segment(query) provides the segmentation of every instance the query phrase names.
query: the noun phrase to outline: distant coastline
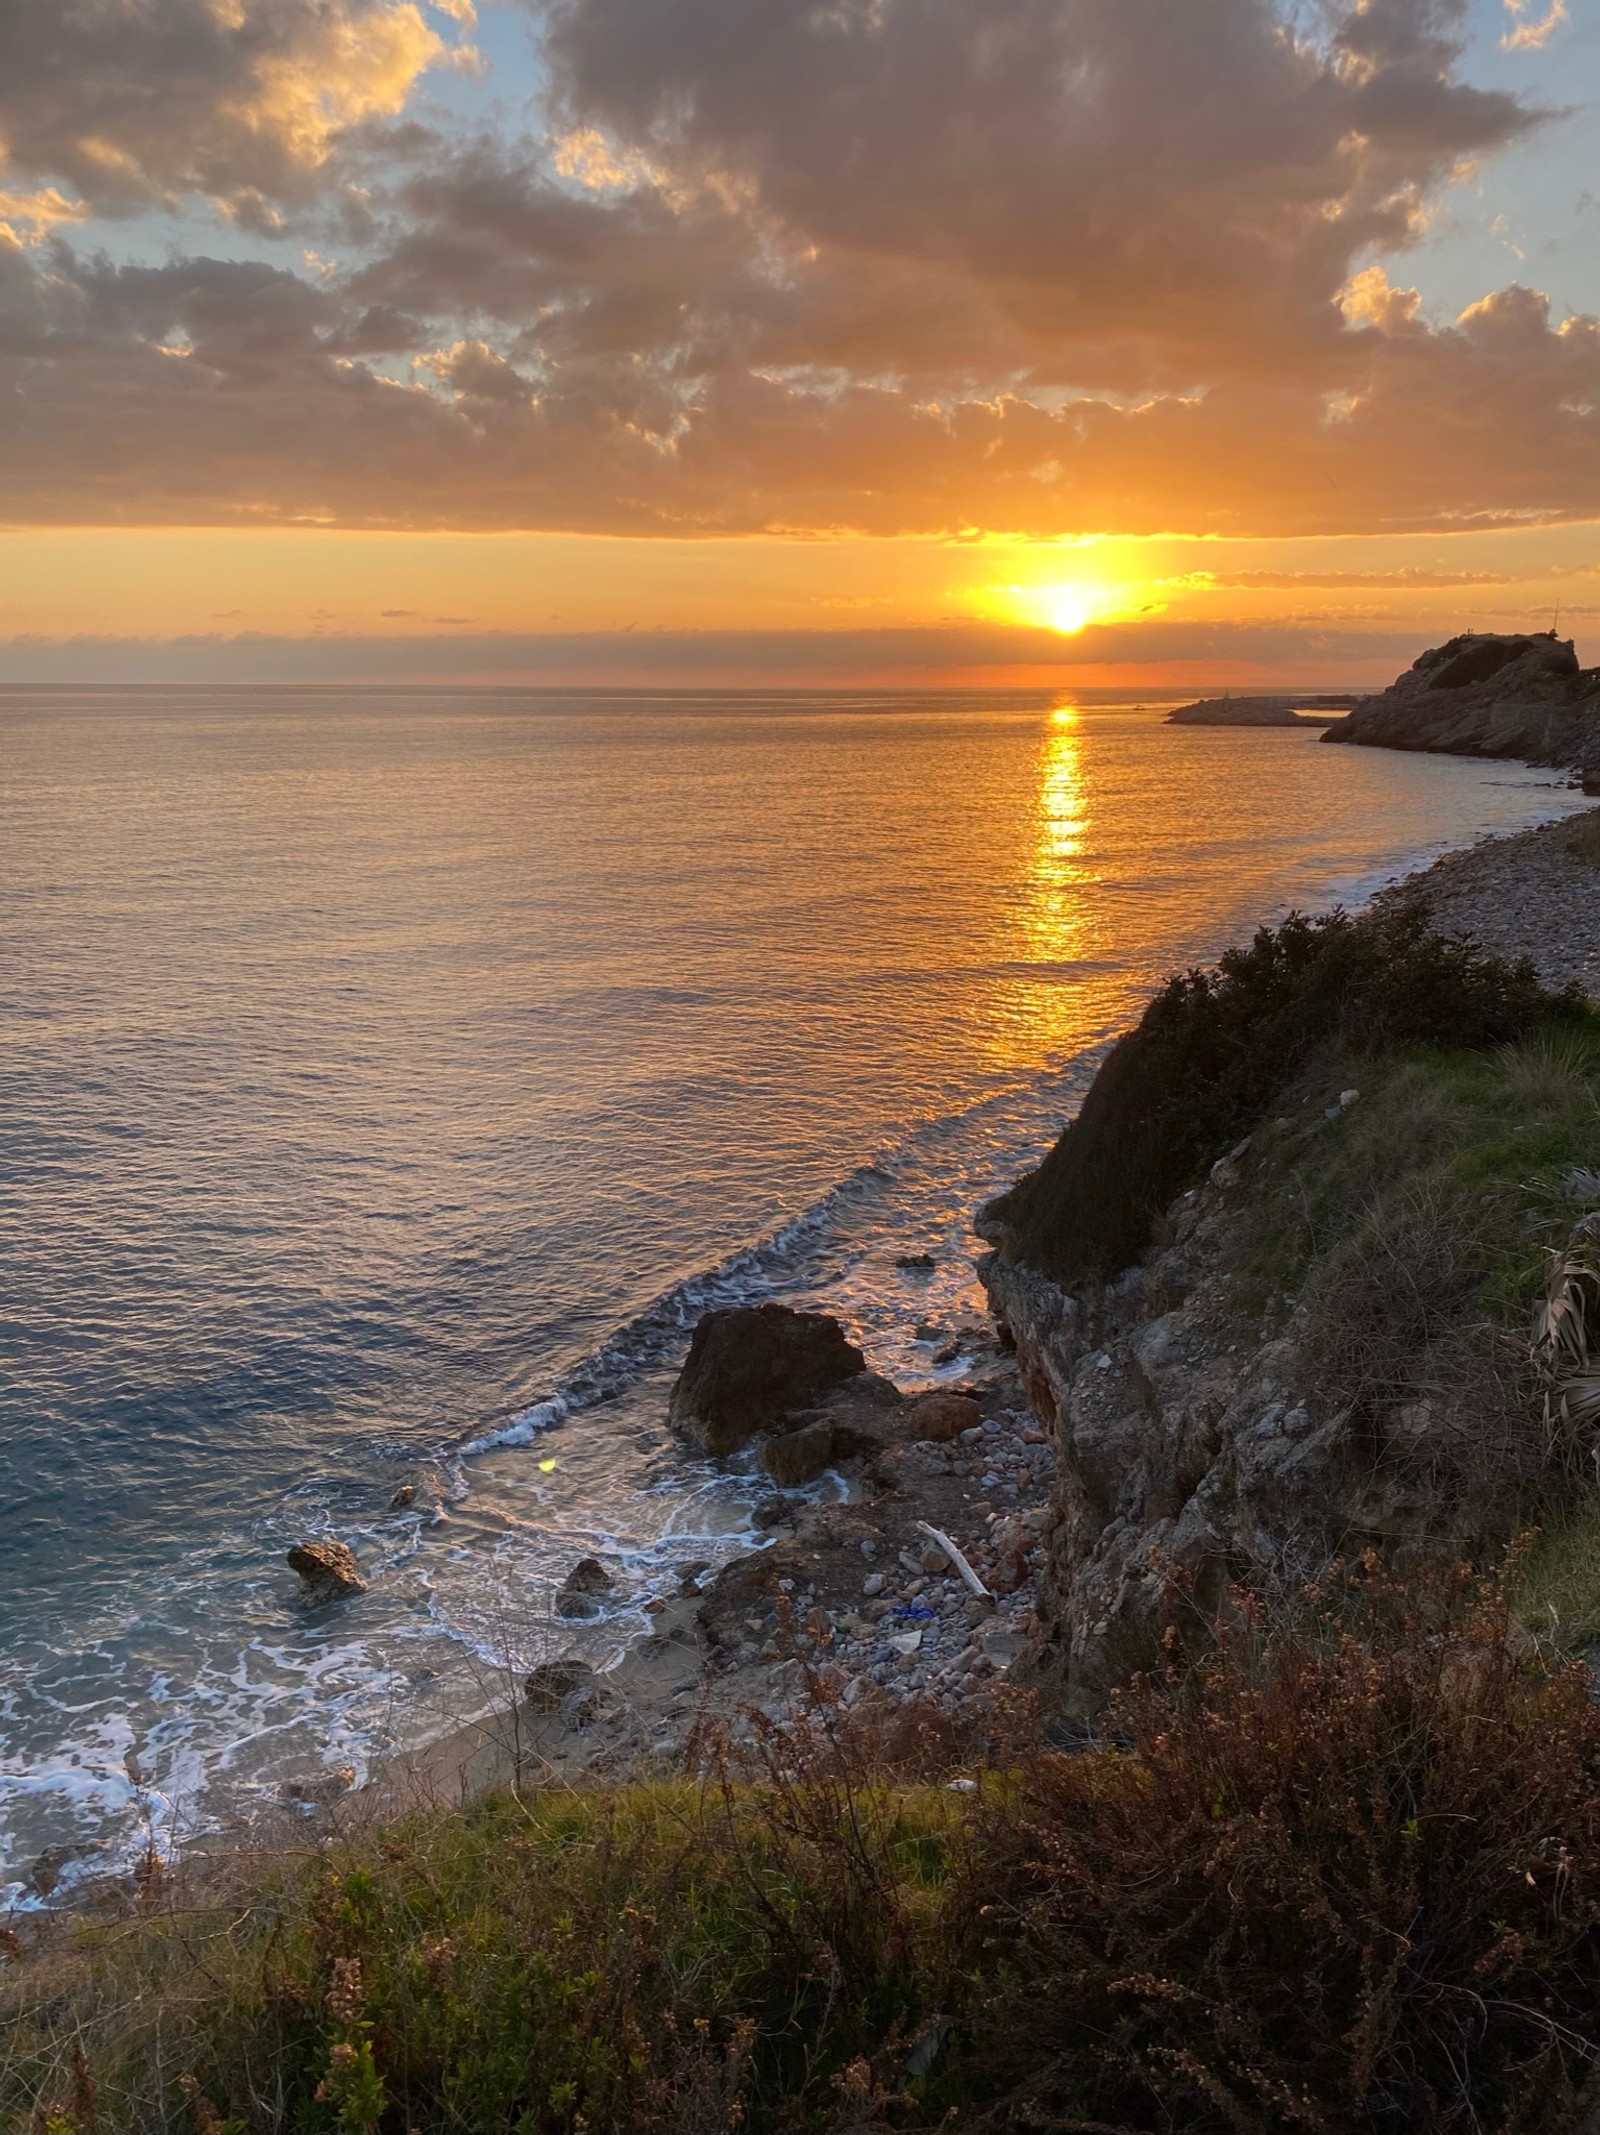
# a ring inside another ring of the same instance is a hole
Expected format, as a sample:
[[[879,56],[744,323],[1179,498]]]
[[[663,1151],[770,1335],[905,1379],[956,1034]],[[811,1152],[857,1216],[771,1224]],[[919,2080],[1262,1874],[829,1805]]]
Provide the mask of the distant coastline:
[[[1311,694],[1211,698],[1198,700],[1174,709],[1167,715],[1166,724],[1214,727],[1242,727],[1331,726],[1362,701],[1361,693],[1317,693]]]

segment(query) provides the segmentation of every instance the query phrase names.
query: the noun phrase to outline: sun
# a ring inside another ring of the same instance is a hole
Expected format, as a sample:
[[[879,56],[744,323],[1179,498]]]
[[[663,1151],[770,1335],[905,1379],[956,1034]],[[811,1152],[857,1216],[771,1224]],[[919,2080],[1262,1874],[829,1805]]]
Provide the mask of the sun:
[[[1067,635],[1076,634],[1084,628],[1106,604],[1108,598],[1101,589],[1081,584],[1064,584],[1041,589],[1040,603],[1044,618],[1052,629]]]
[[[994,588],[990,599],[1012,620],[1044,627],[1070,637],[1117,605],[1118,594],[1112,589],[1083,579],[1030,585],[1010,585]]]

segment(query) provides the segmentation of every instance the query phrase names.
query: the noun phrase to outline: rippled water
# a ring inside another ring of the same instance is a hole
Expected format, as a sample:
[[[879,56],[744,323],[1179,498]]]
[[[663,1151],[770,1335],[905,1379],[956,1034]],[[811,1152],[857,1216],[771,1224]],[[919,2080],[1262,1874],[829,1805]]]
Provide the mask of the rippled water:
[[[967,1213],[1056,1133],[1101,1043],[1169,967],[1209,956],[1267,915],[1357,896],[1417,855],[1572,805],[1546,773],[1319,746],[1309,732],[1164,729],[1159,706],[1037,696],[462,696],[300,691],[0,693],[0,1887],[48,1844],[121,1848],[173,1832],[481,1708],[553,1636],[548,1595],[577,1554],[599,1548],[637,1605],[679,1560],[731,1547],[747,1529],[752,1479],[688,1460],[663,1431],[663,1388],[686,1329],[711,1299],[774,1293],[825,1298],[902,1379],[932,1375],[916,1321],[955,1323],[973,1304]],[[331,1528],[353,1540],[375,1585],[354,1604],[308,1612],[281,1557],[291,1539]],[[589,1637],[613,1645],[642,1620],[630,1604]],[[420,1484],[414,1508],[386,1510],[404,1480]],[[931,1276],[894,1264],[929,1249]]]

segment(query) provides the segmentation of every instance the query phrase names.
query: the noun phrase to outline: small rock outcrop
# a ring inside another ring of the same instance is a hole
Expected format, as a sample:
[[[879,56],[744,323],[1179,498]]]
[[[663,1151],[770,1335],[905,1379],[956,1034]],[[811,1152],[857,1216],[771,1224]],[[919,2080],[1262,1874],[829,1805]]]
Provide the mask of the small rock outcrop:
[[[669,1419],[709,1455],[722,1456],[740,1451],[753,1437],[814,1406],[836,1388],[866,1372],[865,1358],[833,1317],[770,1304],[713,1311],[701,1319],[671,1398]]]
[[[1572,640],[1559,640],[1553,631],[1533,634],[1465,633],[1425,652],[1385,692],[1362,699],[1348,717],[1327,729],[1323,741],[1436,753],[1453,753],[1579,769],[1596,764],[1600,743],[1600,669],[1581,669]]]
[[[1286,727],[1331,725],[1361,700],[1353,694],[1232,697],[1200,700],[1178,707],[1167,715],[1166,724],[1215,727]]]
[[[525,1682],[525,1699],[532,1713],[541,1716],[557,1713],[569,1698],[591,1686],[595,1679],[595,1672],[587,1663],[574,1659],[559,1659],[541,1663],[532,1670]]]
[[[300,1576],[312,1598],[318,1601],[330,1600],[367,1591],[367,1583],[360,1573],[356,1558],[347,1545],[334,1539],[295,1544],[287,1553],[287,1564]]]
[[[570,1571],[556,1595],[554,1612],[563,1618],[583,1618],[599,1615],[603,1600],[614,1592],[614,1581],[598,1559],[590,1556],[581,1559]]]
[[[818,1478],[826,1469],[845,1461],[873,1458],[891,1446],[923,1442],[949,1443],[981,1421],[981,1405],[970,1396],[943,1389],[909,1399],[881,1376],[868,1372],[838,1389],[822,1406],[797,1418],[791,1427],[766,1439],[760,1451],[763,1468],[782,1488],[794,1488]]]
[[[802,1486],[818,1478],[837,1458],[838,1430],[832,1419],[821,1417],[796,1428],[778,1433],[766,1439],[761,1450],[761,1461],[764,1470],[780,1488],[790,1489]]]
[[[949,1443],[980,1423],[982,1412],[979,1402],[971,1396],[957,1392],[940,1390],[920,1396],[908,1403],[899,1420],[898,1436],[912,1442]]]

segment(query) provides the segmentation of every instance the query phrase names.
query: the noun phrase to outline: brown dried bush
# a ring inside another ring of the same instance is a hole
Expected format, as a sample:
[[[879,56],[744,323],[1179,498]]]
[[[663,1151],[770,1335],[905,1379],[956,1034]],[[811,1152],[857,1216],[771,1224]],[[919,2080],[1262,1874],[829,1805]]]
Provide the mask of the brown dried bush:
[[[988,1975],[1002,1980],[975,2024],[973,2050],[1004,2099],[983,2124],[992,2129],[1315,2131],[1393,2130],[1548,2135],[1569,2125],[1600,2027],[1600,1721],[1581,1670],[1555,1668],[1510,1635],[1502,1589],[1456,1571],[1403,1589],[1371,1560],[1331,1580],[1299,1621],[1268,1636],[1250,1600],[1199,1670],[1135,1687],[1116,1708],[1122,1745],[1078,1758],[1040,1758],[992,1807],[965,1895]]]

